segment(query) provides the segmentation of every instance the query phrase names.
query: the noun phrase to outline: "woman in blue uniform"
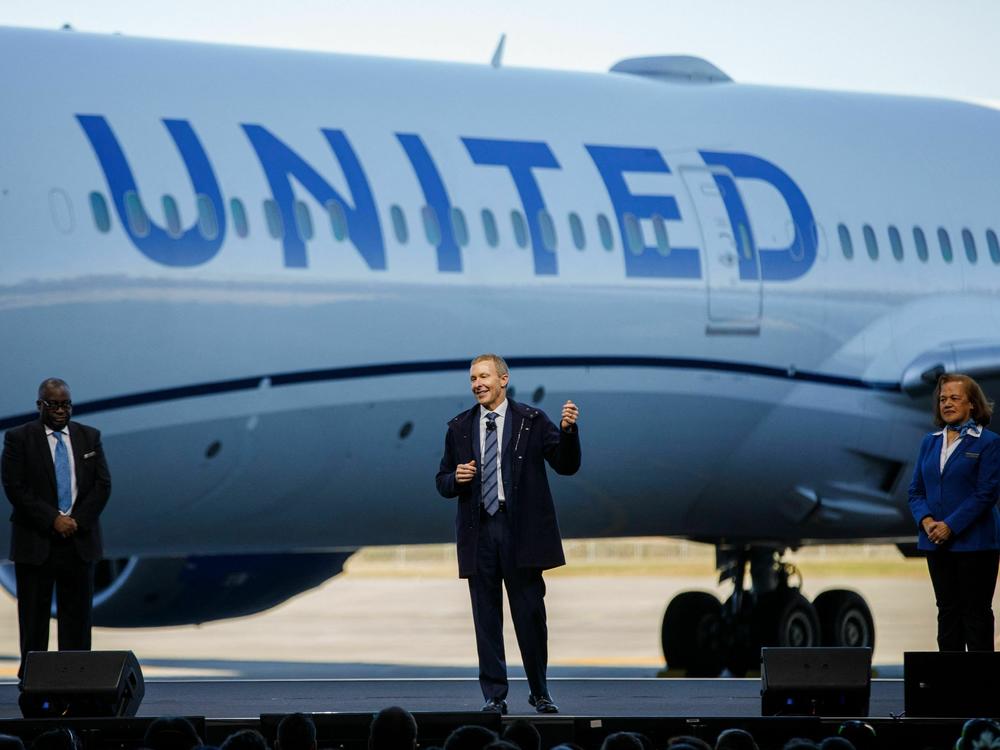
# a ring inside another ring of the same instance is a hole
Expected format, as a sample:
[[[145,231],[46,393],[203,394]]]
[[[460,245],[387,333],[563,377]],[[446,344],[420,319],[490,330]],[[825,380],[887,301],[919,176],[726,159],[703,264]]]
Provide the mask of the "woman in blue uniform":
[[[958,374],[940,376],[934,395],[934,424],[941,429],[923,438],[909,493],[909,505],[919,530],[918,548],[926,552],[929,570],[938,609],[938,646],[941,651],[994,651],[992,600],[1000,561],[1000,510],[996,507],[1000,485],[1000,436],[984,428],[991,422],[992,402],[987,400],[980,386],[970,377]]]

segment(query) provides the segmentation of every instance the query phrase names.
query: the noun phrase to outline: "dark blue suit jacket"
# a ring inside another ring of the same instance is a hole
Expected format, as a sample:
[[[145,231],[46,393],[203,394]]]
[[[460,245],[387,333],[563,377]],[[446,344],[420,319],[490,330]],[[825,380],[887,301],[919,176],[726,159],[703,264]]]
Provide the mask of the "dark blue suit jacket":
[[[39,420],[6,431],[0,470],[4,490],[13,508],[10,559],[19,563],[42,564],[49,556],[51,539],[54,535],[53,524],[59,512],[54,465],[43,422]],[[81,558],[86,561],[97,561],[104,555],[99,518],[110,496],[111,479],[103,451],[100,432],[96,429],[70,420],[68,427],[73,452],[77,485],[77,496],[71,515],[77,521],[78,530],[71,538]]]
[[[565,564],[558,524],[545,468],[546,460],[558,474],[571,475],[579,469],[581,458],[579,431],[574,427],[572,432],[563,431],[540,410],[509,400],[501,443],[501,470],[505,497],[515,545],[515,557],[518,567],[552,568]],[[455,468],[474,459],[481,469],[479,426],[480,408],[479,404],[453,418],[448,424],[444,452],[436,479],[437,489],[444,498],[458,498],[456,518],[456,536],[460,577],[466,578],[475,574],[481,499],[480,471],[470,483],[460,484],[455,481]]]
[[[967,433],[949,458],[942,473],[940,469],[940,452],[944,435],[931,433],[923,439],[909,492],[909,506],[919,529],[918,548],[924,550],[978,551],[1000,549],[1000,510],[996,507],[1000,488],[1000,436],[984,428],[979,438]],[[939,547],[928,539],[920,523],[927,516],[946,523],[953,532],[952,539]]]

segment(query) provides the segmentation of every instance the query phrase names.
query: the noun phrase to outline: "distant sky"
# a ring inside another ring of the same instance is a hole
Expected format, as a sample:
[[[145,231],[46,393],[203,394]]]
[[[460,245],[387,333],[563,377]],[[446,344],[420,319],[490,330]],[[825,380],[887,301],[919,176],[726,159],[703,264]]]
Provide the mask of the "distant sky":
[[[57,28],[66,22],[83,31],[404,57],[487,63],[502,31],[508,35],[504,61],[506,65],[599,71],[626,57],[661,54],[691,54],[705,57],[737,80],[755,83],[953,97],[1000,103],[1000,0],[511,0],[160,0],[0,0],[0,25]]]

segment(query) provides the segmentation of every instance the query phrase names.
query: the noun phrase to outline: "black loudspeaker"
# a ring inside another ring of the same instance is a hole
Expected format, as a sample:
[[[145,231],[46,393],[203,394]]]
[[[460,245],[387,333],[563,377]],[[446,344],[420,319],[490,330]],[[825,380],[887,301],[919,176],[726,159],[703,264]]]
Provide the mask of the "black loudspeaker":
[[[1000,718],[1000,652],[904,652],[904,709],[907,717],[952,717],[959,718],[982,717]]]
[[[834,716],[841,717],[867,717],[869,709],[871,686],[871,668],[872,650],[867,648],[779,648],[766,647],[761,649],[761,716],[792,715]]]
[[[144,696],[144,682],[140,666],[132,651],[58,651],[54,652],[31,652],[26,655],[23,676],[23,686],[19,703],[24,718],[75,717],[130,717],[135,715]]]

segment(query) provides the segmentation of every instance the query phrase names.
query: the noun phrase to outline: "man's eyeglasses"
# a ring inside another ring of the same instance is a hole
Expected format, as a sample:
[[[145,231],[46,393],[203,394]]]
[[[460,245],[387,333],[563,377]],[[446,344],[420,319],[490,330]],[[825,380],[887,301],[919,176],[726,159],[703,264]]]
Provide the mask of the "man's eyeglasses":
[[[51,401],[40,399],[39,403],[49,410],[60,410],[58,409],[68,410],[72,408],[72,401],[68,400],[62,401]]]

